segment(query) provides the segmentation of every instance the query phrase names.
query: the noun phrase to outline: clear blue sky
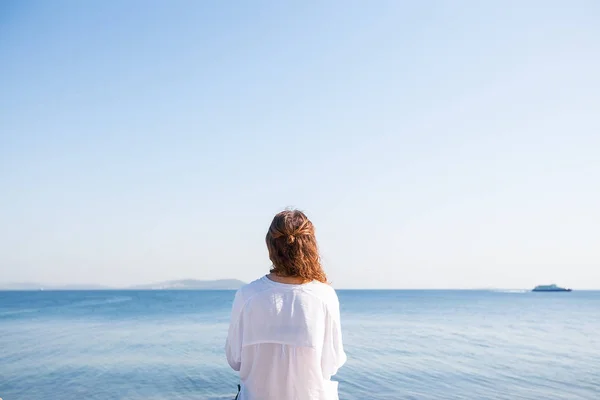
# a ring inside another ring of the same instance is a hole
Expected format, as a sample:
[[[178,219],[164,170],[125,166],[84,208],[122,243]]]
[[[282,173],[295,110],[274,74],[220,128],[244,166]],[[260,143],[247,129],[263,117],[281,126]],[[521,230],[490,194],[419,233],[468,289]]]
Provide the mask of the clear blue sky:
[[[412,1],[241,2],[177,1],[56,1],[4,1],[0,3],[0,282],[93,283],[120,285],[186,278],[238,278],[249,281],[270,268],[263,237],[274,213],[289,205],[305,210],[316,226],[326,269],[336,288],[523,287],[552,282],[577,288],[600,288],[600,4],[596,1]]]

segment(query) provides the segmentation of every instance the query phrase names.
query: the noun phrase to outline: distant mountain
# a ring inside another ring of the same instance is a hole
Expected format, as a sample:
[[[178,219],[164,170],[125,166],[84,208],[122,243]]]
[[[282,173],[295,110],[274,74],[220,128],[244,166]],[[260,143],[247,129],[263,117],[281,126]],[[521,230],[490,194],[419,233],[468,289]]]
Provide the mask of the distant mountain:
[[[87,284],[58,285],[48,285],[37,283],[33,283],[28,282],[24,283],[14,283],[0,284],[0,290],[19,290],[23,291],[40,290],[108,290],[112,289],[111,287],[99,285]]]
[[[119,288],[99,285],[87,284],[57,285],[46,285],[38,283],[14,283],[0,284],[0,290],[6,291],[59,290],[131,290],[237,290],[246,283],[235,279],[209,280],[199,280],[187,279],[185,280],[178,280],[161,282],[143,285],[137,285],[124,288]]]
[[[178,280],[161,282],[144,285],[138,285],[130,287],[127,289],[140,290],[237,290],[246,283],[239,280],[233,279],[209,280],[199,280],[187,279],[185,280]]]
[[[70,284],[72,285],[49,286],[48,287],[42,286],[45,290],[110,290],[114,288],[108,286],[89,284]]]
[[[0,284],[0,290],[39,290],[42,286],[42,285],[35,283],[25,283],[21,282],[23,283],[12,283]]]

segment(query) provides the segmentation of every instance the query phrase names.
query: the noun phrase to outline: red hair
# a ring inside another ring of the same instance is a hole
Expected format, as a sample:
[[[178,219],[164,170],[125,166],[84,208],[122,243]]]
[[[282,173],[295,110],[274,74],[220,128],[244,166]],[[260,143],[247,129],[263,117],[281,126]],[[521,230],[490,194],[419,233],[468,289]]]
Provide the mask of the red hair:
[[[279,212],[273,219],[266,236],[266,243],[273,266],[270,272],[283,277],[300,277],[307,281],[316,280],[327,284],[327,277],[322,268],[313,224],[303,212],[296,210]]]

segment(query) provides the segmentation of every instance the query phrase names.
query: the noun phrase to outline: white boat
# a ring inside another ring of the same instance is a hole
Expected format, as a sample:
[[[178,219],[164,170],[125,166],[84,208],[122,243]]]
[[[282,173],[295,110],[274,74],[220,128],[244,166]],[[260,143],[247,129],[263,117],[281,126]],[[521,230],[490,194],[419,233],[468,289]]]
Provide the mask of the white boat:
[[[549,285],[540,285],[535,287],[532,291],[535,292],[569,292],[573,290],[569,288],[563,288],[553,284]]]

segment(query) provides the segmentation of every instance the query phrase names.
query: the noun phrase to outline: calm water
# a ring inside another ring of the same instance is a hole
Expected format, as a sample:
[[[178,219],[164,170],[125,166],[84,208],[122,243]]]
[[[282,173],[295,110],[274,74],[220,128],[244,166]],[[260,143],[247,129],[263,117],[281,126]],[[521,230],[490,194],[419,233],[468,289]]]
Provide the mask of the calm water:
[[[349,360],[339,374],[341,399],[600,399],[600,292],[544,293],[511,293],[467,291],[340,291],[345,342]],[[226,365],[223,350],[233,292],[189,291],[108,291],[104,292],[0,292],[0,395],[4,400],[157,399],[232,399],[237,381],[236,376]]]

